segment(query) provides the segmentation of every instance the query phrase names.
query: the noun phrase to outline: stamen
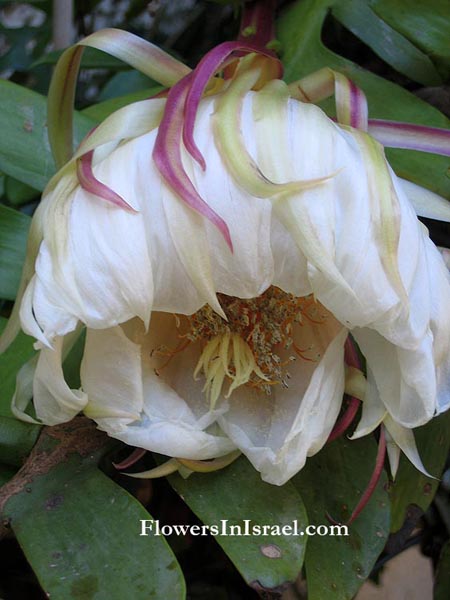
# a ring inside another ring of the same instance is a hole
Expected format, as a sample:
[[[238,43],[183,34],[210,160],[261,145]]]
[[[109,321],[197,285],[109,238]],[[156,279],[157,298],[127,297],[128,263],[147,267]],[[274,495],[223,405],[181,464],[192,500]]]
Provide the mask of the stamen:
[[[311,322],[311,315],[324,309],[312,296],[297,297],[272,286],[257,298],[243,299],[218,293],[217,297],[226,316],[226,321],[207,304],[191,316],[174,316],[180,342],[174,349],[160,346],[151,350],[150,357],[167,357],[166,362],[154,369],[157,376],[168,365],[175,355],[181,352],[191,343],[202,343],[202,350],[193,373],[194,379],[205,378],[203,390],[209,398],[211,409],[215,407],[227,379],[229,385],[224,397],[229,398],[236,388],[245,385],[271,396],[273,386],[279,385],[285,389],[289,387],[290,374],[287,367],[299,358],[310,363],[320,360],[320,354],[314,354],[314,345],[301,348],[293,337],[300,332],[305,318]],[[315,324],[324,324],[328,315],[322,314]]]
[[[218,315],[207,305],[190,317],[190,330],[185,336],[192,341],[208,341],[194,371],[194,377],[204,374],[206,378],[204,390],[208,393],[212,409],[220,396],[225,377],[231,380],[226,398],[238,387],[245,384],[258,389],[270,396],[273,385],[280,385],[287,389],[290,375],[286,368],[291,363],[295,361],[298,356],[304,360],[313,361],[318,360],[304,355],[313,348],[301,349],[294,341],[294,324],[301,324],[306,311],[317,310],[319,306],[312,297],[298,298],[275,287],[270,287],[267,291],[257,298],[245,300],[218,293],[218,298],[227,317],[227,322]],[[279,353],[292,349],[293,354],[282,360]],[[322,314],[324,318],[318,323],[323,324],[326,316]]]
[[[236,388],[249,382],[253,372],[260,380],[269,381],[262,371],[258,366],[251,349],[247,343],[236,333],[225,333],[214,338],[208,342],[202,353],[194,371],[195,379],[202,370],[205,375],[206,380],[203,390],[209,397],[211,410],[214,408],[221,393],[225,376],[232,380],[225,397],[229,398],[231,394]]]

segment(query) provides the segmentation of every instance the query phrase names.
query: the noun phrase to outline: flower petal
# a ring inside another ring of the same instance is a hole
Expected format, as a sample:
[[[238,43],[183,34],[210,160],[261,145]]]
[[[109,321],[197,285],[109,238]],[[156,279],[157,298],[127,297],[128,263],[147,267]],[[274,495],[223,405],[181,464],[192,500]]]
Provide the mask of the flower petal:
[[[128,339],[121,327],[117,326],[112,328],[99,330],[87,329],[85,349],[81,367],[81,377],[82,387],[88,396],[88,403],[85,408],[85,414],[100,423],[103,427],[113,431],[139,418],[143,406],[142,377],[140,359],[140,347]]]
[[[371,369],[380,395],[381,400],[394,420],[405,427],[416,427],[422,425],[431,419],[436,410],[436,401],[437,389],[436,374],[433,356],[433,339],[431,332],[425,335],[421,343],[416,350],[402,349],[392,344],[375,331],[366,328],[353,330],[353,334]]]
[[[145,224],[142,217],[112,207],[78,187],[66,194],[62,180],[58,183],[52,207],[47,212],[47,227],[36,265],[36,281],[35,298],[39,299],[34,307],[37,321],[43,327],[45,336],[49,338],[67,332],[66,327],[60,332],[58,322],[52,322],[50,309],[54,306],[90,327],[109,327],[125,321],[136,315],[148,323],[152,304],[153,292],[152,268],[148,252],[148,243]],[[119,147],[113,154],[95,168],[95,175],[122,196],[137,209],[142,198],[136,198],[134,185],[130,185],[129,173],[134,181],[138,178],[133,152],[133,142]],[[62,190],[60,200],[56,193],[60,186]]]
[[[326,442],[340,410],[344,388],[344,345],[347,333],[339,324],[328,329],[326,337],[321,341],[314,335],[316,348],[324,344],[326,349],[317,362],[309,363],[300,359],[290,369],[292,377],[289,389],[275,388],[270,396],[255,392],[244,386],[234,391],[229,401],[229,410],[217,418],[221,427],[261,474],[263,480],[276,485],[282,485],[304,466],[307,457],[317,453]],[[327,337],[336,334],[327,347]]]
[[[381,401],[379,392],[377,388],[373,374],[369,363],[367,369],[367,379],[365,392],[362,405],[362,413],[361,418],[357,426],[350,439],[354,440],[369,434],[377,428],[383,421],[387,413],[386,407],[384,405]]]
[[[450,222],[450,202],[437,194],[412,182],[408,181],[404,179],[400,179],[401,186],[409,200],[413,206],[416,213],[419,216],[442,221]]]
[[[418,151],[450,156],[450,130],[409,123],[390,121],[378,119],[369,119],[369,133],[386,147],[419,150]]]
[[[400,448],[415,467],[426,476],[431,478],[436,479],[433,475],[429,474],[423,464],[417,449],[413,432],[408,428],[403,427],[394,420],[388,416],[387,416],[383,423],[396,445]]]
[[[82,391],[70,389],[65,381],[62,366],[62,355],[64,339],[58,336],[54,341],[54,349],[44,348],[40,351],[39,357],[34,377],[33,388],[34,405],[38,419],[49,425],[54,425],[71,420],[76,414],[83,410],[87,402],[87,395]]]
[[[129,444],[167,455],[201,460],[218,457],[230,452],[236,448],[229,440],[218,432],[211,433],[207,430],[214,421],[214,415],[208,414],[208,405],[205,401],[201,412],[194,411],[179,394],[160,377],[155,374],[152,348],[152,344],[171,343],[169,336],[177,333],[173,323],[173,316],[155,313],[152,319],[149,335],[145,335],[141,323],[134,321],[124,325],[128,335],[133,339],[145,342],[144,346],[126,339],[118,328],[109,332],[95,332],[96,338],[106,350],[109,344],[107,337],[113,335],[115,339],[115,361],[105,360],[96,351],[96,345],[92,345],[92,353],[84,360],[83,375],[83,386],[89,380],[88,387],[95,396],[95,407],[89,404],[87,414],[92,410],[103,411],[112,395],[114,405],[119,411],[129,401],[134,411],[142,402],[142,411],[133,422],[118,415],[117,419],[94,415],[97,424],[110,435]],[[123,378],[113,375],[118,363],[123,366]],[[108,376],[117,386],[117,393],[108,383]],[[189,371],[188,375],[192,380],[193,367]],[[197,403],[200,407],[201,399],[197,394]],[[181,360],[189,359],[189,355],[183,355]]]
[[[210,122],[214,114],[215,105],[213,99],[207,99],[201,104],[197,119],[196,137],[198,146],[204,155],[208,157],[208,169],[204,172],[186,152],[183,156],[184,163],[191,180],[202,197],[206,198],[213,209],[218,207],[232,234],[234,252],[230,253],[215,229],[205,219],[204,226],[209,247],[204,251],[210,257],[215,288],[219,292],[243,298],[251,298],[260,295],[272,282],[274,274],[270,236],[272,209],[270,202],[262,199],[257,201],[247,192],[242,189],[227,172],[224,161],[211,130]],[[182,233],[192,246],[198,243],[195,235]],[[172,220],[180,228],[181,220]]]

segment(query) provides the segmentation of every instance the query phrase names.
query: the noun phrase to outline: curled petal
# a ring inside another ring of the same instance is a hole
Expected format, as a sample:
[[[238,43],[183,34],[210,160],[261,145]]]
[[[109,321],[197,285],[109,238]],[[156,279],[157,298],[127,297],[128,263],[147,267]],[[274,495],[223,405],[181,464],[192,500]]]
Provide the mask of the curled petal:
[[[387,429],[385,431],[386,443],[386,447],[388,459],[393,480],[395,480],[396,475],[398,470],[400,460],[401,452],[400,448],[395,442]]]
[[[303,101],[317,103],[335,94],[336,102],[337,121],[341,124],[367,131],[368,127],[368,109],[366,97],[362,91],[350,80],[342,74],[326,67],[289,85],[290,92],[295,97]]]
[[[186,97],[185,114],[185,122],[183,130],[183,140],[187,150],[191,155],[201,166],[205,171],[206,165],[204,159],[193,138],[195,120],[199,104],[206,87],[210,79],[224,64],[227,60],[234,52],[255,53],[265,56],[270,59],[277,71],[278,78],[282,75],[282,67],[280,62],[274,57],[272,52],[265,50],[260,46],[242,41],[232,41],[222,43],[206,54],[197,66],[192,74],[191,85]]]
[[[33,383],[36,371],[37,363],[39,356],[36,354],[22,366],[17,375],[16,380],[16,388],[11,403],[11,411],[16,418],[28,423],[39,424],[39,422],[25,412],[33,396]]]
[[[366,158],[366,168],[371,197],[367,201],[374,203],[372,213],[376,221],[380,239],[380,249],[384,267],[392,285],[405,306],[408,306],[408,297],[400,274],[397,255],[398,251],[400,226],[399,203],[392,181],[388,166],[382,148],[373,138],[361,131],[353,130],[354,136]]]
[[[122,470],[127,468],[133,465],[141,459],[147,452],[147,450],[141,448],[137,448],[126,458],[118,463],[113,463],[113,466],[118,470]]]
[[[153,158],[161,174],[180,199],[195,211],[206,218],[214,224],[222,234],[231,251],[233,247],[227,223],[216,213],[209,206],[200,196],[194,187],[183,166],[181,155],[181,142],[184,117],[183,112],[188,88],[190,84],[190,75],[173,87],[169,94],[165,112],[159,128],[153,152]]]
[[[57,167],[61,167],[71,158],[73,151],[73,130],[72,115],[76,83],[84,47],[93,47],[110,54],[122,60],[151,78],[165,85],[170,86],[189,73],[190,69],[152,44],[126,31],[115,29],[105,29],[92,34],[66,50],[61,56],[55,68],[50,86],[48,98],[48,133],[50,143]]]
[[[162,117],[165,105],[165,99],[161,98],[153,98],[140,101],[124,106],[110,115],[87,136],[82,141],[73,158],[79,158],[88,152],[94,150],[100,146],[114,142],[118,143],[123,140],[135,138],[149,132],[158,127]]]
[[[265,176],[253,160],[246,148],[241,130],[241,116],[243,100],[247,92],[252,89],[261,76],[262,62],[254,58],[252,61],[242,64],[237,75],[228,88],[227,93],[222,95],[216,102],[216,111],[214,117],[214,127],[215,137],[223,158],[236,181],[250,193],[258,197],[272,197],[285,192],[294,192],[316,186],[332,176],[302,181],[293,181],[285,183],[274,183]]]
[[[179,458],[177,459],[179,463],[188,469],[194,472],[207,473],[216,471],[224,468],[236,460],[241,454],[241,450],[236,450],[222,457],[221,457],[207,461],[195,460],[191,460]]]
[[[47,424],[53,425],[71,420],[74,416],[85,408],[88,400],[86,393],[78,390],[71,390],[65,381],[62,368],[63,352],[63,340],[60,336],[54,340],[54,349],[44,348],[40,351],[33,382],[33,397],[37,417]]]
[[[450,222],[450,202],[441,196],[423,187],[404,179],[400,179],[401,185],[406,194],[408,199],[412,204],[417,215],[423,217],[448,222]]]
[[[450,130],[408,123],[397,122],[378,119],[369,119],[369,133],[382,144],[387,147],[417,150],[422,152],[438,154],[446,156],[450,156]]]
[[[403,427],[388,415],[387,415],[384,420],[385,427],[390,436],[395,443],[404,453],[413,465],[421,472],[428,477],[435,479],[425,468],[421,459],[415,442],[414,435],[411,429]]]
[[[97,196],[118,207],[133,213],[138,212],[121,197],[110,188],[98,180],[93,173],[92,164],[94,151],[92,149],[77,160],[77,175],[79,183],[84,190]]]
[[[167,476],[176,472],[179,470],[180,464],[175,458],[173,458],[160,465],[154,468],[147,471],[136,473],[122,473],[125,475],[132,478],[141,479],[153,479]]]
[[[304,181],[295,181],[285,184],[256,180],[258,166],[252,167],[252,160],[243,144],[239,122],[230,110],[229,118],[233,121],[234,131],[230,124],[227,130],[223,128],[222,135],[227,136],[228,160],[237,182],[245,188],[255,192],[257,186],[261,194],[278,194],[273,204],[274,212],[290,233],[307,259],[353,297],[355,293],[348,285],[334,262],[334,258],[323,244],[323,229],[311,219],[309,211],[299,207],[299,200],[304,189],[317,188],[319,184],[324,183],[334,175],[326,176]],[[293,178],[298,172],[298,167],[292,160],[289,149],[285,142],[286,136],[294,135],[289,130],[289,113],[293,108],[294,100],[289,100],[287,86],[282,81],[272,81],[253,97],[253,112],[255,124],[255,132],[250,134],[256,141],[258,163],[265,172],[270,174],[270,178],[280,182]],[[309,109],[304,118],[311,123],[315,122],[316,131],[323,127],[323,115],[317,108],[302,106]],[[271,143],[267,144],[269,138]]]

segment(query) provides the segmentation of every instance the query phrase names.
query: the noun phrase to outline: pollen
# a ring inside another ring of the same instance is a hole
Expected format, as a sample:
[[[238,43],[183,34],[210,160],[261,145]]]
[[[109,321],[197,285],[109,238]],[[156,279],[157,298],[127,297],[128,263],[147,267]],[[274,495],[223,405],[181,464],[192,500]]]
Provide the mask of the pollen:
[[[306,319],[320,325],[326,318],[326,314],[320,314],[321,306],[310,296],[300,298],[272,286],[258,298],[244,299],[218,294],[218,298],[226,316],[226,321],[207,304],[188,318],[188,329],[181,337],[190,342],[200,341],[204,344],[202,352],[194,371],[194,378],[205,376],[204,391],[208,397],[212,409],[222,392],[222,388],[226,381],[230,383],[224,397],[229,397],[236,388],[242,385],[249,385],[270,396],[273,385],[288,387],[289,374],[288,365],[299,358],[315,362],[316,358],[309,357],[313,347],[302,349],[295,343],[294,332]],[[181,322],[177,322],[180,330]]]

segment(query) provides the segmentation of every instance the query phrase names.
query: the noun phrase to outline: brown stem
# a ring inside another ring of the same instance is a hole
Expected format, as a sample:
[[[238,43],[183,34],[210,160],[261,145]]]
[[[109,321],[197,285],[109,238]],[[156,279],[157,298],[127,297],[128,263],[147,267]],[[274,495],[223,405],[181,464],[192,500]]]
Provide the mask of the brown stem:
[[[12,479],[3,486],[0,491],[0,538],[9,534],[9,521],[6,508],[8,502],[12,497],[21,493],[33,482],[34,478],[46,474],[61,463],[66,461],[71,454],[75,453],[83,458],[89,456],[104,447],[108,442],[109,438],[103,433],[97,430],[94,423],[85,417],[77,417],[71,421],[60,425],[43,428],[36,444],[24,464]]]

